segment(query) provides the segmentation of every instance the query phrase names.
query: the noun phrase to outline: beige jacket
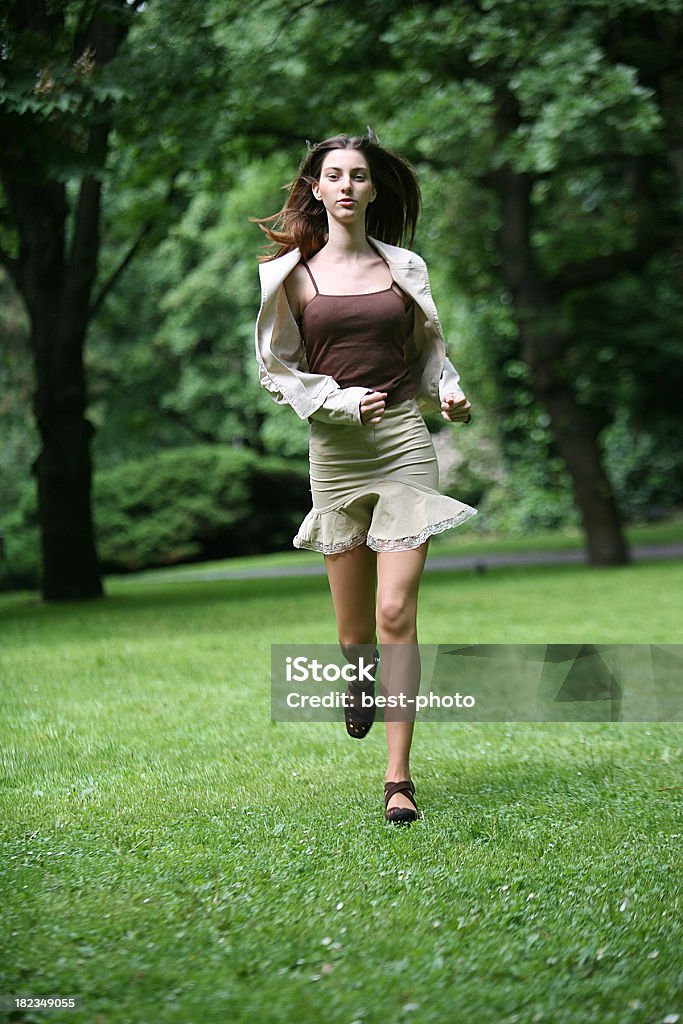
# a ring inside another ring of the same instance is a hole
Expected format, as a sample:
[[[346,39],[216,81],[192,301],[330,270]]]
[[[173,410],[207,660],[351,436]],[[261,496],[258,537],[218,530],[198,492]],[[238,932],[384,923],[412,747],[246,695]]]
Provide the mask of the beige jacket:
[[[359,402],[370,389],[363,387],[342,388],[331,376],[308,372],[302,337],[285,294],[284,281],[302,257],[296,249],[284,255],[260,265],[261,305],[256,324],[256,350],[260,382],[278,403],[290,405],[301,419],[316,419],[332,422],[361,424]],[[443,332],[431,294],[426,263],[417,253],[369,238],[370,242],[387,263],[395,282],[414,302],[413,328],[406,342],[405,355],[418,388],[417,401],[426,410],[438,412],[443,395],[452,393],[458,398],[463,396],[458,373],[447,357]]]

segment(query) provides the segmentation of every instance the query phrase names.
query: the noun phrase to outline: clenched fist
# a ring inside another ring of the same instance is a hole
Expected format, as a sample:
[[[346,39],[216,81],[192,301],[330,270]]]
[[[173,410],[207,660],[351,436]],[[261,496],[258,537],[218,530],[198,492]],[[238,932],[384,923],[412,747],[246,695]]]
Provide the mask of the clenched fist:
[[[361,422],[365,425],[375,424],[380,422],[384,413],[387,395],[388,393],[372,391],[364,396],[360,402],[360,408]]]
[[[460,422],[465,424],[470,422],[471,418],[471,405],[464,395],[460,397],[453,394],[447,394],[441,402],[441,414],[443,418],[450,422]]]

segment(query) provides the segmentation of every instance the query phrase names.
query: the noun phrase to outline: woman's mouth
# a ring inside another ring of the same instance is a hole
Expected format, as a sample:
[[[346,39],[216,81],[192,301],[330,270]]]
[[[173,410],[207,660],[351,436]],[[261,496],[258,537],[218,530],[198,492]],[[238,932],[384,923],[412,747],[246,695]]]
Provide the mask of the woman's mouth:
[[[355,205],[355,200],[349,198],[345,198],[339,201],[338,201],[340,205]]]

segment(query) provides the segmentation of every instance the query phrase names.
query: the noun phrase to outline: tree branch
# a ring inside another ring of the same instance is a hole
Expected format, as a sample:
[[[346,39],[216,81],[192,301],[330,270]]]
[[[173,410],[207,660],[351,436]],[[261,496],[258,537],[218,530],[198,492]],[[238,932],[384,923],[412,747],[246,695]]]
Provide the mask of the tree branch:
[[[125,256],[107,280],[103,284],[89,310],[89,319],[93,319],[97,314],[109,292],[112,290],[127,267],[135,257],[142,245],[144,241],[152,231],[154,224],[152,220],[143,228],[138,237]]]
[[[157,219],[152,219],[143,227],[135,241],[113,272],[103,284],[89,310],[89,319],[95,318],[105,299],[113,289],[124,272],[140,250],[143,244],[157,225]],[[172,176],[164,203],[168,203],[173,199],[175,192],[175,183],[180,173],[179,169]]]
[[[73,236],[64,283],[62,306],[62,319],[66,337],[85,337],[90,314],[89,307],[96,274],[100,237],[101,182],[93,176],[89,175],[82,179],[75,212]]]

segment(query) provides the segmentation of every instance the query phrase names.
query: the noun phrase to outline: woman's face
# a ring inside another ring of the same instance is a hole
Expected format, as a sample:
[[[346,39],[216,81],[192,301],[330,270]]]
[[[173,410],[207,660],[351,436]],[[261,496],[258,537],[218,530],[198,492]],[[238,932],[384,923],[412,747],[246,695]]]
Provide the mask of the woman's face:
[[[360,220],[364,223],[367,206],[376,196],[376,190],[371,180],[369,167],[366,158],[360,151],[353,149],[340,149],[328,152],[323,160],[319,180],[312,185],[312,190],[316,199],[322,201],[329,215],[342,223]]]

